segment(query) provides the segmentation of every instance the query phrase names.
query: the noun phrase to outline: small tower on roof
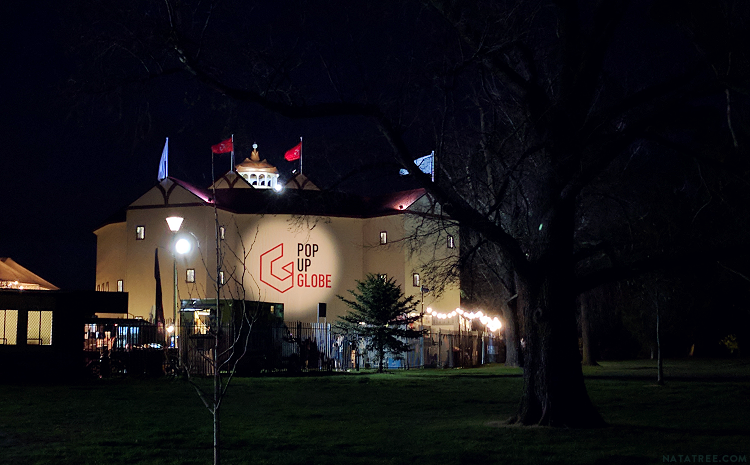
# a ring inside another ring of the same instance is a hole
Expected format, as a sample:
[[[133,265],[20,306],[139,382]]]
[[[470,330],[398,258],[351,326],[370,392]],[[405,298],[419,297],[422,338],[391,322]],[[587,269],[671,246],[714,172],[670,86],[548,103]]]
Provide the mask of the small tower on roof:
[[[251,185],[255,188],[264,189],[278,189],[277,184],[279,175],[277,168],[270,164],[265,159],[261,161],[257,148],[258,144],[253,144],[253,150],[250,158],[246,158],[243,162],[235,166],[236,172],[246,180]]]

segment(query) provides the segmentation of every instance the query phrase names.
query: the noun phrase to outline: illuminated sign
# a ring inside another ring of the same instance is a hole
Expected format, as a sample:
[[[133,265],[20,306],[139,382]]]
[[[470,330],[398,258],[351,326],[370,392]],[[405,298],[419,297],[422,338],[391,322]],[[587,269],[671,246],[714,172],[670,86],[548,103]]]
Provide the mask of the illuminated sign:
[[[268,285],[279,292],[283,293],[292,288],[294,284],[293,273],[294,262],[283,263],[279,261],[283,259],[284,249],[283,242],[264,253],[260,257],[260,281]]]
[[[332,274],[314,272],[315,265],[320,256],[316,257],[320,251],[320,245],[315,243],[296,243],[296,265],[297,277],[294,276],[295,262],[284,259],[284,244],[280,243],[260,255],[260,280],[280,293],[284,293],[296,286],[300,288],[332,288]]]

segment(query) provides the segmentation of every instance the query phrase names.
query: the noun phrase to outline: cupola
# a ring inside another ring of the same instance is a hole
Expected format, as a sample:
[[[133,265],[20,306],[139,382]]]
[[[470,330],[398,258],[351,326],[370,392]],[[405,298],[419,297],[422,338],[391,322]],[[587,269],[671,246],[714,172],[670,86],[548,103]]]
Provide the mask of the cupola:
[[[277,168],[270,164],[265,159],[261,161],[257,148],[258,144],[253,144],[253,150],[250,158],[246,158],[243,162],[235,166],[236,172],[246,180],[251,185],[255,188],[264,189],[277,189],[277,184],[279,175]]]

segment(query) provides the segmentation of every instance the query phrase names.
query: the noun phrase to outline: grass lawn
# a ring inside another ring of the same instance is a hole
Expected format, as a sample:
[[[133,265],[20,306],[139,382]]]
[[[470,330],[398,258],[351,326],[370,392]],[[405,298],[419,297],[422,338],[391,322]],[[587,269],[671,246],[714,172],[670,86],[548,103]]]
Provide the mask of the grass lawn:
[[[604,362],[602,366],[584,369],[589,394],[610,426],[602,429],[580,430],[502,426],[502,421],[514,414],[522,388],[521,370],[494,366],[472,369],[442,370],[417,370],[384,374],[339,374],[315,377],[235,379],[222,409],[223,464],[532,464],[536,463],[611,464],[676,463],[700,462],[746,460],[750,452],[750,361],[706,360],[679,361],[665,362],[666,386],[655,386],[656,370],[654,361]],[[0,384],[0,464],[205,464],[211,462],[212,419],[187,383],[168,378],[107,380],[65,385],[40,385]]]

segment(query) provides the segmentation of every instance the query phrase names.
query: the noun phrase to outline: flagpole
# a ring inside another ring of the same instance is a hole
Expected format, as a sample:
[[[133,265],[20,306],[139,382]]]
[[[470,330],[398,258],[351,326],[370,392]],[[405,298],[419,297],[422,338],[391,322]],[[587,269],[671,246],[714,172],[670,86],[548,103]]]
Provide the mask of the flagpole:
[[[167,155],[165,158],[165,174],[167,178],[169,175],[169,170],[168,151],[168,137],[166,137],[165,145],[166,149],[166,153]]]
[[[300,174],[302,174],[302,148],[303,150],[302,143],[303,139],[301,135],[300,137]]]
[[[233,133],[231,136],[232,146],[232,148],[230,160],[231,165],[230,168],[230,172],[234,171],[235,169],[235,159],[234,144]]]
[[[433,150],[432,153],[431,172],[431,180],[434,184],[435,180],[435,176],[436,160],[435,150]]]

